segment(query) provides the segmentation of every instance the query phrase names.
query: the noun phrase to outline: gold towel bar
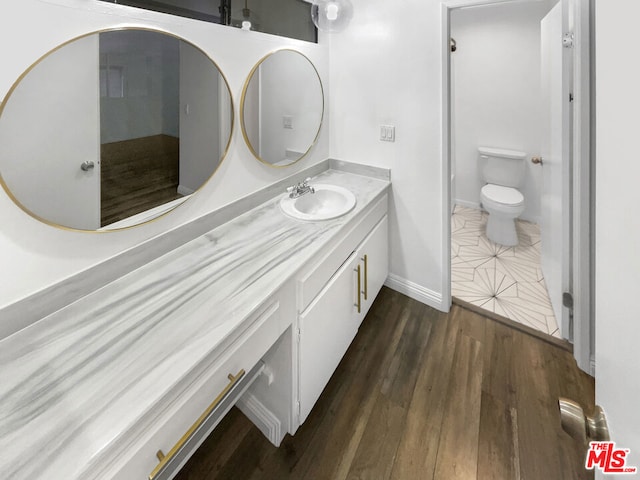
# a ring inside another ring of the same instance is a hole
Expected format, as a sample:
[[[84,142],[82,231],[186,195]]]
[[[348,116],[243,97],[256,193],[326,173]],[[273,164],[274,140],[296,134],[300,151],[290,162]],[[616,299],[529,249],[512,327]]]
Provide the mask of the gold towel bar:
[[[229,383],[195,422],[166,455],[160,450],[155,454],[160,461],[160,462],[149,475],[149,480],[153,480],[158,474],[183,446],[187,441],[202,424],[212,412],[220,403],[237,383],[246,373],[244,369],[242,369],[234,376],[231,374],[228,375]]]

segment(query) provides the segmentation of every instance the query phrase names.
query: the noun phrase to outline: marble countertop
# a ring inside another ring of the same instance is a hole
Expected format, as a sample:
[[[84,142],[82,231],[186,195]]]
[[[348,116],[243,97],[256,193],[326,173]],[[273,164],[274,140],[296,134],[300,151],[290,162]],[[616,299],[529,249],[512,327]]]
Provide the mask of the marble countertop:
[[[325,222],[307,223],[286,217],[280,210],[278,196],[145,265],[20,331],[0,341],[0,479],[78,478],[89,463],[116,442],[153,408],[162,403],[177,385],[220,346],[249,315],[276,291],[368,205],[383,194],[390,184],[386,181],[336,170],[327,170],[313,179],[311,183],[327,183],[346,187],[358,197],[355,209],[343,217]]]

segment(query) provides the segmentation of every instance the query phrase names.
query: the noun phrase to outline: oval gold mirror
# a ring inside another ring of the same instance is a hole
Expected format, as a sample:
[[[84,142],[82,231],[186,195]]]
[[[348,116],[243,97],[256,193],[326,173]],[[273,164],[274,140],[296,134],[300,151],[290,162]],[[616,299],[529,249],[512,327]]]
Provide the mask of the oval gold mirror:
[[[279,50],[264,57],[252,70],[244,86],[240,108],[243,136],[249,148],[256,158],[265,164],[276,167],[283,167],[293,164],[305,156],[315,144],[321,128],[324,110],[324,96],[321,80],[315,67],[307,57],[294,50]]]
[[[172,35],[146,29],[119,29],[89,34],[68,42],[45,55],[19,78],[0,105],[0,181],[10,197],[26,212],[49,224],[80,230],[110,230],[140,224],[168,212],[186,200],[212,176],[225,156],[231,138],[233,111],[229,86],[216,64],[197,47]]]

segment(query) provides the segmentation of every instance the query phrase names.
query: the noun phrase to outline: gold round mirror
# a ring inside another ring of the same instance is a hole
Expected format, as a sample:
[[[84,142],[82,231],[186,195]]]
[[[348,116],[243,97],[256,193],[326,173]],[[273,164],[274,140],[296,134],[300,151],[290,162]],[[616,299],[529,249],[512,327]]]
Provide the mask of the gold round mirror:
[[[294,50],[280,50],[266,56],[253,68],[244,85],[240,110],[242,131],[246,143],[256,158],[267,165],[277,167],[289,166],[304,157],[311,149],[317,140],[321,128],[324,110],[324,96],[321,80],[315,67],[307,57]]]
[[[49,224],[80,230],[111,230],[140,224],[166,213],[185,201],[213,175],[226,154],[232,134],[233,116],[231,93],[225,78],[215,63],[199,48],[172,35],[153,30],[126,28],[89,34],[65,43],[47,54],[26,71],[11,88],[0,107],[0,182],[11,198],[27,213]]]

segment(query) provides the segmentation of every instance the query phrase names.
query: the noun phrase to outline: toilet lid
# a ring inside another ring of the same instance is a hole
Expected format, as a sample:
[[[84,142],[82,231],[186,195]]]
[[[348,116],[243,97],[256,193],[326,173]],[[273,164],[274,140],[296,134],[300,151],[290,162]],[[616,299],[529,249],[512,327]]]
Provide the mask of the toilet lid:
[[[482,189],[482,194],[488,199],[499,204],[516,206],[520,205],[524,202],[524,198],[521,192],[514,188],[491,184],[487,184]]]

